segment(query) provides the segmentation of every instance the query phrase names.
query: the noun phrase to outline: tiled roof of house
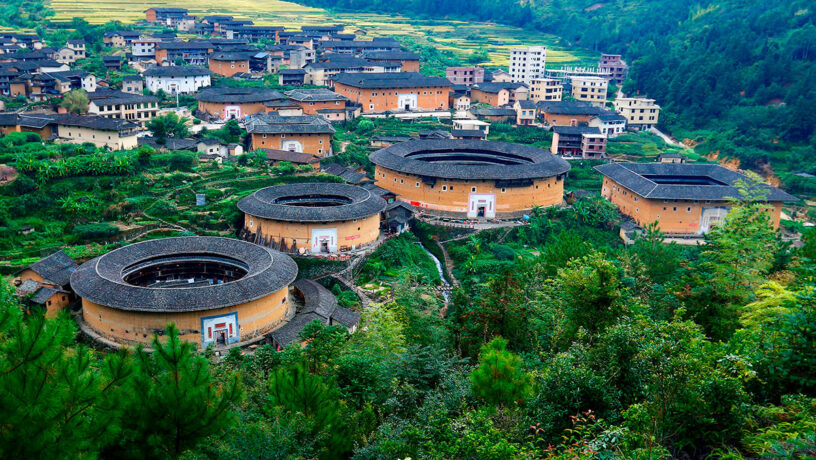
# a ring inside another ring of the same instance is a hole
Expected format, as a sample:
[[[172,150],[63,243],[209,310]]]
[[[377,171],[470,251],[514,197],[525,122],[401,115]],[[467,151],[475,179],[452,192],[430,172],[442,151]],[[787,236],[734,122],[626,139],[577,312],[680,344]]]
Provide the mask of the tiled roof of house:
[[[570,135],[595,134],[601,134],[600,129],[596,127],[584,126],[555,126],[552,131],[559,134]]]
[[[87,93],[89,100],[97,106],[104,105],[125,104],[148,103],[154,103],[158,102],[158,98],[151,96],[147,96],[140,94],[127,93],[117,90],[106,88],[98,88],[96,91]]]
[[[297,340],[301,331],[312,321],[317,320],[326,324],[340,324],[348,328],[355,327],[362,317],[357,313],[338,305],[336,297],[327,289],[313,280],[302,279],[293,283],[292,287],[298,291],[303,298],[304,308],[296,314],[294,318],[286,324],[270,333],[273,340],[281,346],[285,346]]]
[[[129,120],[116,118],[109,118],[101,116],[87,115],[60,114],[55,116],[54,122],[59,125],[82,127],[106,131],[119,131],[136,129],[141,126],[137,123]]]
[[[640,196],[650,199],[672,199],[726,201],[731,198],[736,199],[740,197],[737,187],[738,181],[746,181],[746,176],[716,164],[648,163],[610,163],[594,167],[600,173]],[[762,184],[758,191],[765,195],[766,201],[797,201],[796,198],[777,188]]]
[[[486,117],[489,116],[498,116],[515,117],[516,113],[514,109],[507,107],[471,107],[470,111],[473,115]]]
[[[265,154],[268,160],[275,161],[287,161],[298,164],[309,164],[319,162],[319,158],[313,155],[285,150],[269,149],[261,149]]]
[[[336,163],[328,163],[324,164],[321,164],[321,171],[324,173],[334,175],[339,177],[349,184],[362,184],[368,177],[364,174],[353,170]]]
[[[252,58],[258,52],[253,52],[249,51],[243,52],[231,51],[233,52],[217,52],[210,54],[209,59],[219,61],[246,61]]]
[[[190,77],[211,75],[213,73],[210,70],[200,66],[186,65],[181,66],[159,66],[151,67],[142,74],[147,77]]]
[[[363,53],[363,58],[375,61],[378,60],[420,60],[420,55],[416,53],[398,50],[393,50],[391,51],[371,51]]]
[[[554,114],[575,115],[597,115],[602,113],[603,109],[585,102],[573,101],[542,101],[537,104],[541,111]]]
[[[61,286],[68,286],[71,274],[76,270],[78,266],[75,261],[61,250],[42,259],[27,268],[30,269],[45,279]]]

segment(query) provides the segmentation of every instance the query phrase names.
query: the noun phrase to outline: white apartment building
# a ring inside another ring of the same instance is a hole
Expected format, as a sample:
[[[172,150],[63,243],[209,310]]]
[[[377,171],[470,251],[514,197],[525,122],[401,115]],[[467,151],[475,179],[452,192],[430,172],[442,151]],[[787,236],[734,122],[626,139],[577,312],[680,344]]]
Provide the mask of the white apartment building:
[[[563,86],[560,81],[560,80],[552,78],[545,78],[541,79],[534,79],[530,85],[530,100],[537,102],[544,101],[561,101],[563,94]]]
[[[609,81],[606,78],[593,76],[575,76],[571,78],[571,94],[573,98],[580,101],[589,102],[597,106],[603,106],[606,101]]]
[[[147,89],[155,93],[160,89],[168,94],[188,94],[195,93],[200,89],[211,85],[211,76],[212,72],[208,69],[198,66],[166,66],[162,67],[154,67],[147,70],[143,73]]]
[[[628,126],[638,129],[647,129],[657,124],[660,110],[660,106],[656,104],[654,99],[639,97],[622,97],[616,99],[613,103],[615,110],[625,118]]]
[[[529,85],[533,80],[543,78],[546,59],[546,47],[542,46],[532,46],[524,48],[512,48],[510,56],[509,72],[513,82],[518,82],[525,83]]]

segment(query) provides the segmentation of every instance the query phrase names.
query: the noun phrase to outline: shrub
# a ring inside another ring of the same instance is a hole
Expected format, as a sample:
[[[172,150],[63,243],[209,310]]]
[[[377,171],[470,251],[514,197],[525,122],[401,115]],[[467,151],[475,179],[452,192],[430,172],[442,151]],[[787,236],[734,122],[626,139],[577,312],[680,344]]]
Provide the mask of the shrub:
[[[93,224],[76,225],[73,230],[73,233],[80,238],[88,240],[112,237],[119,233],[119,228],[108,223],[91,223]]]
[[[504,261],[513,260],[515,257],[515,251],[510,247],[505,245],[499,244],[493,244],[491,247],[491,251],[494,257],[498,260]]]

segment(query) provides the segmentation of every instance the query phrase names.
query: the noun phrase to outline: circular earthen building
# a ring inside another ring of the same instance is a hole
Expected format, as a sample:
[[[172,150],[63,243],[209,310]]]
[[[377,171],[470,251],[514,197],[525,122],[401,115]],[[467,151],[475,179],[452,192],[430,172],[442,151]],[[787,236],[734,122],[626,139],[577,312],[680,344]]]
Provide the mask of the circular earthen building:
[[[238,202],[238,208],[245,214],[244,237],[249,240],[287,252],[316,254],[355,249],[377,242],[380,232],[380,217],[387,203],[379,196],[362,187],[335,183],[304,183],[268,187],[257,191]]]
[[[179,328],[181,338],[206,346],[212,343],[218,346],[246,342],[282,326],[295,313],[289,298],[289,286],[297,276],[297,266],[290,257],[279,252],[243,241],[217,237],[178,237],[153,240],[128,245],[86,262],[71,275],[71,286],[82,301],[82,314],[85,325],[101,338],[120,344],[150,343],[154,334],[162,334],[168,323],[173,322]]]
[[[399,199],[431,214],[456,218],[506,218],[519,217],[533,208],[551,206],[563,202],[564,180],[570,167],[569,163],[540,148],[510,143],[476,140],[415,140],[392,145],[372,153],[369,158],[375,165],[375,178],[379,186],[396,194]]]

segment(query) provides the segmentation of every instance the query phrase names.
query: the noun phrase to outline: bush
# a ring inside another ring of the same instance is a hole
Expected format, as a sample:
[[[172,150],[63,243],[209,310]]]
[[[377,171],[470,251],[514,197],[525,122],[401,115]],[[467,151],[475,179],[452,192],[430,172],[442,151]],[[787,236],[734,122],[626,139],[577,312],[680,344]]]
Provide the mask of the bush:
[[[493,255],[497,260],[504,261],[513,260],[515,257],[515,251],[510,247],[505,245],[499,244],[493,244],[491,247],[491,251]]]
[[[93,224],[76,225],[73,230],[73,233],[80,238],[87,240],[107,238],[117,235],[119,232],[119,228],[108,223],[91,223]]]
[[[170,170],[175,171],[191,171],[196,161],[197,157],[193,152],[185,151],[179,151],[171,154],[168,163]]]

